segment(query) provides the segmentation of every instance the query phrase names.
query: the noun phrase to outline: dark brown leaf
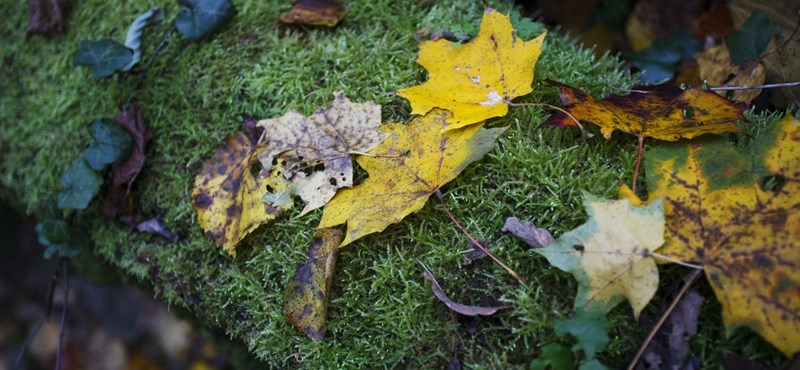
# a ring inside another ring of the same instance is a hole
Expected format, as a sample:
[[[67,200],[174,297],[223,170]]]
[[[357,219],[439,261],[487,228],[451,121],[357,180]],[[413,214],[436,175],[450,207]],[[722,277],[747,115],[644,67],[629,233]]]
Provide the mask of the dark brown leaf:
[[[425,279],[432,283],[432,289],[435,296],[452,310],[460,314],[470,316],[482,315],[487,316],[492,315],[499,310],[508,308],[510,306],[505,306],[483,307],[466,305],[454,302],[447,297],[431,272],[425,264],[420,261],[415,259],[423,268]]]
[[[131,136],[134,144],[127,160],[112,165],[113,178],[109,193],[104,203],[103,215],[107,218],[114,219],[121,215],[130,215],[133,211],[133,206],[130,191],[133,183],[144,165],[145,159],[145,147],[153,135],[144,119],[141,111],[137,105],[133,104],[117,112],[115,119]]]
[[[692,287],[678,304],[657,336],[644,354],[638,368],[645,369],[683,369],[690,368],[695,359],[689,359],[689,341],[697,332],[697,320],[704,297]]]
[[[554,240],[552,236],[546,229],[538,228],[530,222],[526,222],[522,223],[518,218],[514,217],[507,218],[501,232],[509,232],[526,243],[532,248],[541,248],[546,247],[551,244]]]
[[[291,10],[280,18],[281,22],[289,24],[301,24],[315,26],[320,26],[333,27],[345,16],[345,8],[338,2],[331,0],[299,0],[294,3]]]
[[[26,36],[38,33],[47,36],[51,36],[60,34],[63,28],[62,14],[62,10],[58,0],[28,0],[29,14],[29,24],[26,30]]]
[[[463,265],[470,265],[473,261],[487,257],[486,253],[475,245],[472,241],[467,242],[467,247],[469,250],[464,256],[464,260]],[[489,240],[485,239],[480,241],[481,245],[488,249],[488,241]]]

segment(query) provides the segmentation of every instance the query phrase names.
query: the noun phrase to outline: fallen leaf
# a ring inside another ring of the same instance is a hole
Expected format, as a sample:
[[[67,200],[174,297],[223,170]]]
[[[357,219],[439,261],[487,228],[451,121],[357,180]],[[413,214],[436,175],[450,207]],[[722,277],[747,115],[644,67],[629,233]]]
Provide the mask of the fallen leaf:
[[[570,370],[574,369],[574,358],[572,352],[568,349],[557,343],[551,343],[542,347],[540,355],[530,363],[529,370],[551,370],[555,369],[562,370]]]
[[[116,113],[115,120],[127,133],[133,141],[133,145],[127,158],[123,161],[117,161],[112,166],[112,180],[107,197],[104,204],[103,214],[105,218],[115,219],[119,214],[128,215],[132,213],[132,203],[130,195],[132,185],[143,167],[145,162],[145,149],[152,136],[152,132],[147,124],[139,107],[134,103]]]
[[[126,37],[124,45],[126,47],[133,51],[132,61],[121,70],[128,71],[138,64],[141,58],[141,41],[144,29],[150,25],[157,23],[163,20],[164,16],[161,8],[153,8],[136,18],[129,28]]]
[[[159,235],[173,242],[177,242],[179,239],[178,235],[177,235],[165,227],[160,217],[156,215],[156,217],[139,222],[135,226],[135,228],[138,232]]]
[[[590,219],[584,224],[564,234],[547,247],[532,250],[546,257],[553,266],[570,273],[578,280],[578,291],[575,301],[576,309],[596,310],[606,313],[626,298],[631,305],[636,318],[653,296],[658,287],[658,271],[654,260],[647,256],[664,243],[664,229],[663,204],[659,199],[646,207],[635,207],[627,200],[606,200],[584,193],[584,205]]]
[[[649,197],[663,197],[666,205],[666,243],[659,253],[676,260],[701,265],[723,309],[723,319],[729,331],[738,326],[746,326],[754,330],[789,357],[800,351],[800,167],[800,122],[788,114],[779,122],[766,128],[755,142],[745,148],[731,147],[724,139],[716,138],[686,143],[672,143],[655,147],[645,154]]]
[[[94,120],[90,132],[95,141],[93,145],[84,150],[84,158],[91,167],[96,171],[102,171],[109,165],[115,162],[125,156],[130,152],[132,145],[132,141],[130,135],[117,124],[109,119],[98,118]]]
[[[29,24],[26,30],[26,36],[36,33],[42,34],[47,36],[60,34],[63,28],[62,11],[58,0],[28,0],[29,16]]]
[[[454,44],[448,40],[427,41],[420,44],[420,50],[417,62],[429,72],[429,79],[423,84],[398,90],[397,94],[409,100],[412,107],[412,114],[424,115],[435,108],[450,110],[454,115],[447,120],[450,125],[446,129],[455,129],[480,122],[492,117],[504,116],[508,110],[508,104],[513,98],[530,93],[534,74],[534,67],[540,54],[545,34],[527,42],[517,37],[512,28],[509,18],[487,7],[481,24],[480,31],[475,39],[466,44]]]
[[[382,129],[390,136],[367,155],[356,156],[356,160],[370,175],[362,185],[340,190],[325,207],[318,229],[346,223],[348,228],[342,246],[369,234],[382,231],[389,225],[398,222],[408,215],[421,209],[429,197],[443,185],[452,180],[469,164],[479,159],[492,149],[497,138],[506,128],[483,129],[477,124],[462,129],[442,131],[448,126],[447,120],[452,117],[450,112],[436,109],[426,115],[415,118],[407,125],[392,123],[383,124]]]
[[[670,80],[675,76],[676,70],[676,65],[683,60],[691,60],[695,53],[702,51],[702,43],[694,38],[688,30],[684,29],[679,33],[668,38],[658,37],[647,48],[637,52],[630,53],[629,57],[633,62],[641,71],[640,79],[649,84],[653,84],[662,83]]]
[[[495,314],[498,310],[509,308],[509,306],[501,306],[485,307],[466,305],[454,302],[447,297],[431,272],[426,265],[419,260],[414,259],[420,264],[424,271],[424,275],[425,279],[431,282],[433,292],[436,298],[442,302],[453,311],[466,316],[478,316],[476,315],[489,316]]]
[[[476,260],[484,258],[488,256],[484,251],[479,248],[470,240],[467,244],[468,251],[464,254],[464,258],[463,265],[469,265]],[[489,241],[486,239],[479,241],[482,245],[488,249],[489,245]]]
[[[681,300],[669,316],[665,324],[653,340],[644,354],[637,368],[646,369],[686,369],[690,352],[689,341],[697,332],[697,320],[704,297],[692,287]],[[659,316],[665,312],[661,309]],[[653,328],[644,327],[647,331]]]
[[[179,12],[176,18],[175,24],[178,31],[188,38],[193,41],[198,41],[210,34],[234,17],[237,12],[230,0],[179,0],[180,4],[186,7]]]
[[[293,324],[313,340],[322,340],[326,329],[327,306],[338,253],[338,246],[342,239],[342,233],[340,229],[327,228],[316,231],[308,247],[307,261],[303,264],[298,266],[291,281],[287,284],[284,295],[284,312]]]
[[[102,78],[107,77],[131,63],[134,51],[110,39],[97,40],[85,41],[80,44],[79,49],[73,59],[73,65],[78,66],[85,66],[90,68],[93,76],[97,78]]]
[[[346,16],[344,7],[336,1],[330,0],[299,0],[294,3],[290,11],[281,16],[280,21],[289,24],[301,24],[315,26],[320,26],[333,27]]]
[[[352,103],[341,91],[334,94],[334,100],[330,107],[317,110],[313,115],[306,117],[295,111],[291,111],[279,118],[258,121],[257,126],[264,130],[260,140],[264,149],[258,157],[263,167],[263,173],[270,173],[278,155],[291,150],[292,155],[285,158],[283,177],[288,180],[287,188],[291,194],[300,196],[306,204],[299,217],[326,204],[340,188],[352,186],[353,174],[352,153],[365,153],[376,147],[387,136],[379,130],[381,118],[380,106],[371,102],[363,103]],[[316,166],[325,166],[320,170],[316,170]]]
[[[612,132],[618,130],[639,137],[651,137],[661,140],[675,141],[681,138],[690,138],[709,133],[738,132],[738,127],[734,124],[738,120],[744,120],[743,112],[745,108],[744,104],[732,102],[712,92],[698,89],[683,90],[672,85],[644,86],[635,86],[630,94],[625,96],[610,95],[601,100],[572,87],[552,80],[546,80],[550,85],[558,87],[561,93],[561,100],[567,111],[579,120],[593,123],[601,127],[601,132],[606,139],[610,139]],[[559,112],[549,118],[542,126],[577,127],[576,123],[563,113]]]
[[[751,15],[735,34],[726,40],[726,44],[731,56],[732,64],[740,66],[744,66],[747,62],[758,59],[761,53],[763,53],[771,40],[773,36],[772,26],[769,20],[763,11],[755,10]]]
[[[716,46],[712,47],[697,55],[696,59],[698,63],[700,79],[704,80],[709,86],[749,86],[762,85],[766,77],[766,71],[764,65],[757,61],[752,61],[746,64],[744,68],[733,65],[726,44],[721,44]],[[732,100],[749,104],[753,100],[761,94],[761,89],[753,89],[749,90],[735,90],[730,98]],[[729,91],[717,91],[716,93],[721,96],[726,96]]]
[[[76,209],[81,210],[86,208],[90,202],[99,191],[100,187],[103,183],[103,179],[97,172],[93,170],[83,158],[76,159],[61,177],[59,181],[62,190],[58,194],[58,207],[62,209]]]
[[[546,229],[538,228],[530,222],[526,222],[522,223],[517,217],[508,217],[501,231],[510,233],[524,242],[531,248],[541,248],[546,247],[552,243],[554,239],[550,233]]]
[[[232,257],[236,255],[235,246],[248,234],[262,224],[272,220],[288,207],[274,207],[262,202],[261,198],[268,186],[278,188],[271,177],[262,178],[253,176],[251,167],[258,164],[257,155],[264,147],[257,147],[248,139],[246,134],[240,132],[230,136],[217,149],[213,156],[204,163],[202,169],[195,179],[192,195],[201,228]]]
[[[568,334],[573,336],[577,343],[572,347],[572,351],[575,352],[582,350],[587,360],[592,360],[597,352],[601,351],[609,343],[609,338],[606,332],[608,324],[603,312],[589,311],[581,309],[577,309],[574,315],[570,319],[556,321],[554,325],[556,335],[563,337]]]

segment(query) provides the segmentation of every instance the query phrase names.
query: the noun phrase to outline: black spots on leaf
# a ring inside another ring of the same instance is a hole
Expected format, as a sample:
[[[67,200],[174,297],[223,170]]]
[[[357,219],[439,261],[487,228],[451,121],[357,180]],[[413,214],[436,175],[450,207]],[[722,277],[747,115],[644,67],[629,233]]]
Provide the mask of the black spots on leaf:
[[[238,217],[241,213],[241,207],[235,204],[230,206],[226,209],[226,213],[229,218]]]
[[[773,268],[774,264],[772,260],[770,260],[767,256],[761,255],[755,255],[752,260],[753,263],[758,267],[765,270]]]
[[[201,193],[196,195],[194,200],[196,205],[201,208],[205,209],[210,207],[213,203],[213,198],[207,194],[205,193]]]
[[[583,255],[585,252],[585,247],[582,245],[573,245],[572,248],[580,254]]]

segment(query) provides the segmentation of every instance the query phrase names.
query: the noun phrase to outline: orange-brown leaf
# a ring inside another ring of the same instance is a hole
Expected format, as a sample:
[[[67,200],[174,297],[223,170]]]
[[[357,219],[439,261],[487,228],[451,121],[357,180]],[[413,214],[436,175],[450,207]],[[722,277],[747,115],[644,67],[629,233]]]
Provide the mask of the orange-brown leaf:
[[[319,26],[334,27],[345,15],[345,8],[339,3],[332,0],[299,0],[294,3],[290,11],[281,16],[281,22],[289,24],[302,24],[314,26]]]
[[[696,89],[682,90],[676,86],[666,85],[635,87],[636,91],[624,96],[611,95],[601,100],[568,85],[547,79],[548,84],[560,88],[562,102],[569,113],[579,120],[589,122],[599,126],[604,137],[609,139],[613,131],[618,130],[636,136],[651,137],[662,140],[674,141],[683,138],[690,138],[709,133],[737,132],[739,128],[734,124],[738,120],[743,120],[744,104],[732,102],[712,92]],[[564,127],[577,127],[576,123],[563,113],[557,113],[541,125],[552,125]]]

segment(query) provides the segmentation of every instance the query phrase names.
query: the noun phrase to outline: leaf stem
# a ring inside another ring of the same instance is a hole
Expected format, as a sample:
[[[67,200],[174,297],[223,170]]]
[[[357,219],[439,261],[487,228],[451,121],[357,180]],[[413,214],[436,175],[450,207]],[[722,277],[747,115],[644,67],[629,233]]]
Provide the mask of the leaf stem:
[[[69,283],[68,260],[62,257],[61,259],[64,270],[64,303],[63,301],[61,320],[57,345],[56,359],[55,370],[61,370],[61,359],[63,340],[65,329],[67,316],[68,302],[69,287]]]
[[[679,302],[688,291],[688,290],[699,277],[701,274],[701,270],[694,270],[684,278],[684,285],[673,300],[673,301],[650,332],[645,340],[640,347],[627,369],[629,370],[633,370],[641,357],[655,336],[674,310]]]
[[[643,152],[643,148],[644,134],[640,133],[638,136],[638,143],[637,158],[635,166],[634,174],[633,175],[632,190],[635,194],[636,190],[637,181]]]
[[[531,103],[527,102],[519,103],[515,103],[508,101],[505,102],[510,106],[518,107],[521,106],[540,106],[545,107],[556,110],[564,114],[574,121],[581,131],[584,138],[589,138],[594,136],[588,132],[583,125],[580,124],[579,120],[566,110],[562,108],[550,104],[544,103]]]
[[[681,261],[665,255],[658,253],[653,252],[649,252],[648,255],[654,258],[663,260],[683,266],[698,270],[703,270],[703,266],[689,263]]]
[[[521,283],[525,283],[527,281],[513,270],[501,261],[489,251],[460,224],[450,211],[445,202],[441,191],[437,188],[435,192],[441,203],[446,214],[458,229],[466,235],[474,245],[502,267]]]
[[[795,28],[794,29],[791,35],[779,45],[775,47],[769,51],[763,54],[758,58],[762,60],[769,55],[781,49],[787,45],[795,36],[800,28],[800,11],[798,11],[798,17]]]

